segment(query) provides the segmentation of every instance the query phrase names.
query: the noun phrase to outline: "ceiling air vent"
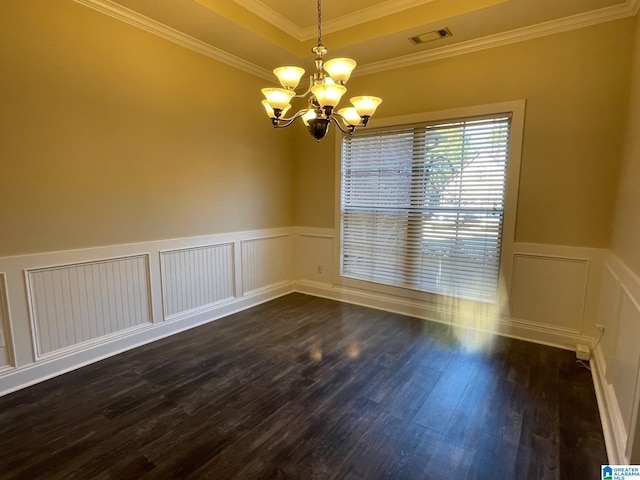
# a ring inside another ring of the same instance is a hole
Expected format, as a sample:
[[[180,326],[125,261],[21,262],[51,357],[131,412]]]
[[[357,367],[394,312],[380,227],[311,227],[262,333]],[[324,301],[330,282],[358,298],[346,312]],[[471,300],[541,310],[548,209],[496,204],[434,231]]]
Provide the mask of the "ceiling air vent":
[[[412,44],[417,45],[426,43],[448,37],[452,36],[452,34],[448,27],[443,28],[432,31],[409,37],[409,40]]]

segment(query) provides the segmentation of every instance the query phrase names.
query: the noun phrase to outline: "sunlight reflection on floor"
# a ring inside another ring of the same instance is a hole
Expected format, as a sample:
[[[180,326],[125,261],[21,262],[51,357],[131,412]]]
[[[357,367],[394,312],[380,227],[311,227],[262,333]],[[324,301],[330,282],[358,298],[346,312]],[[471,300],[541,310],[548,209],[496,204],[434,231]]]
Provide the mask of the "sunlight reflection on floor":
[[[499,331],[499,323],[501,318],[508,317],[508,293],[505,286],[501,281],[495,302],[481,302],[463,299],[453,296],[439,296],[437,301],[438,309],[442,314],[442,319],[451,325],[456,338],[467,351],[486,351],[491,349],[495,338],[494,332]]]

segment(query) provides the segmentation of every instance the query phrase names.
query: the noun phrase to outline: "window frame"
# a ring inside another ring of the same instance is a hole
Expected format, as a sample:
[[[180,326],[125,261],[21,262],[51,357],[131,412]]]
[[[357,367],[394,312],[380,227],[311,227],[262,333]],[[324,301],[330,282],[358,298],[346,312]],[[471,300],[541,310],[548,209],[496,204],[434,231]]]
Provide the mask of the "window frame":
[[[511,276],[514,249],[520,170],[522,150],[526,100],[511,101],[399,116],[376,119],[370,123],[373,128],[393,127],[423,122],[446,122],[450,120],[507,113],[511,114],[511,126],[507,167],[499,278],[498,277],[499,293],[496,297],[497,303],[503,303],[505,299],[501,298],[501,293],[508,293]],[[334,284],[339,287],[353,288],[375,294],[387,295],[436,303],[442,294],[423,292],[401,287],[387,285],[344,277],[340,275],[342,234],[341,216],[342,206],[342,135],[336,135],[335,211],[334,264]]]

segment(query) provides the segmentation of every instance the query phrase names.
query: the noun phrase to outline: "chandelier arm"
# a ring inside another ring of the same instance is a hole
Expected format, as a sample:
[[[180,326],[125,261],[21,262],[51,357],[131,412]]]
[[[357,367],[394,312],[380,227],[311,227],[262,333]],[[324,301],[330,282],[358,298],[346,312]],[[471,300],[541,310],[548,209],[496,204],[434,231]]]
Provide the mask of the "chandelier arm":
[[[331,119],[341,131],[343,133],[348,135],[352,135],[356,127],[356,126],[351,124],[345,120],[342,116],[336,113],[332,113],[329,117],[330,121]],[[344,121],[347,126],[347,129],[344,128],[341,123],[338,119],[338,117]]]
[[[346,127],[352,131],[358,126],[349,122],[344,116],[336,112],[332,112],[332,116],[339,118],[343,122]]]
[[[313,86],[313,82],[311,78],[309,84],[309,85],[305,92],[300,94],[296,94],[293,98],[302,98],[307,96],[311,91],[311,87]]]
[[[287,127],[292,124],[295,120],[299,118],[307,112],[307,108],[299,111],[293,116],[289,118],[271,118],[274,128],[283,128]]]

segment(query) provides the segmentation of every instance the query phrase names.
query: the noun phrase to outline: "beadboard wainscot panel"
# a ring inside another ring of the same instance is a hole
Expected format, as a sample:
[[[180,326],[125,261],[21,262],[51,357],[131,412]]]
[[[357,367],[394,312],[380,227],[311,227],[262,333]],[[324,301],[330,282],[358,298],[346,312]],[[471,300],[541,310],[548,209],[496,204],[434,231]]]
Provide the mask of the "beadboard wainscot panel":
[[[222,302],[227,302],[235,298],[234,243],[225,243],[224,244],[212,245],[161,252],[161,267],[163,298],[163,308],[165,320],[174,320],[213,308]]]
[[[180,238],[6,257],[0,257],[0,269],[6,281],[5,321],[10,321],[7,346],[13,346],[13,367],[0,368],[0,396],[139,346],[212,321],[292,292],[290,265],[293,254],[290,249],[291,228],[287,227]],[[243,272],[242,251],[249,262]],[[243,285],[250,289],[249,295],[243,296]]]
[[[26,272],[32,328],[37,359],[48,355],[65,353],[74,348],[81,348],[82,344],[147,326],[152,323],[149,304],[150,300],[148,262],[147,254],[85,263],[42,268]]]
[[[631,458],[632,452],[637,449],[640,442],[640,424],[638,420],[640,403],[640,279],[619,259],[611,253],[607,257],[603,271],[599,310],[599,323],[603,328],[602,338],[595,349],[595,354],[591,364],[610,463],[621,464],[628,464],[639,461]]]
[[[15,362],[13,355],[12,341],[9,318],[9,311],[7,301],[6,279],[4,273],[0,273],[0,372],[11,368],[14,366]]]
[[[289,283],[291,279],[291,264],[292,260],[291,235],[287,234],[244,240],[241,243],[242,283],[243,296],[250,296]]]

